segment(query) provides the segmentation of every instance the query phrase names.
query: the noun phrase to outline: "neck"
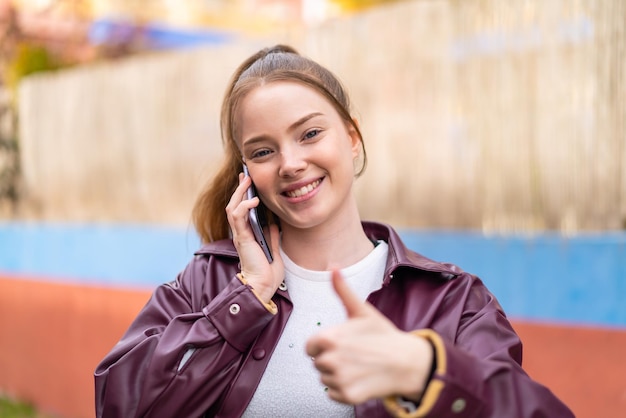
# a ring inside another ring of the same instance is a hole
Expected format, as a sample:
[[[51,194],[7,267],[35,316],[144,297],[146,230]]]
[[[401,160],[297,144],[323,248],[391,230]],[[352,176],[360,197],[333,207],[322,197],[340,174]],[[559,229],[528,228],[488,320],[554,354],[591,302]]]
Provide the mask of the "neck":
[[[342,220],[337,220],[313,228],[299,229],[286,225],[283,229],[281,244],[284,251],[294,263],[304,268],[312,270],[323,271],[334,269],[340,269],[352,265],[361,260],[372,251],[373,245],[364,232],[358,213],[354,216],[349,216]]]

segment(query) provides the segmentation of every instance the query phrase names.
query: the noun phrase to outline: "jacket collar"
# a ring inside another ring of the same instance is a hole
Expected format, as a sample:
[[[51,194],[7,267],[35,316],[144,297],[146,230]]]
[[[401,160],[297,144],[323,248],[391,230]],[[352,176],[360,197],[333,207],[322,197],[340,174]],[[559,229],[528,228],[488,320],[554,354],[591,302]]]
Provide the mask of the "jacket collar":
[[[233,258],[237,259],[239,257],[237,252],[231,239],[222,239],[222,240],[206,243],[198,250],[193,255],[208,255],[223,256],[229,258]]]
[[[430,272],[439,273],[446,279],[450,279],[462,273],[460,269],[455,266],[434,261],[423,256],[407,248],[398,234],[392,227],[386,224],[374,222],[366,221],[362,222],[366,235],[373,241],[383,240],[389,244],[389,253],[387,261],[385,281],[389,280],[394,271],[402,267],[411,268]],[[213,255],[236,259],[239,257],[231,239],[226,239],[205,244],[194,254],[197,255]]]
[[[401,238],[393,228],[385,223],[367,222],[362,222],[366,235],[373,241],[382,240],[388,243],[389,247],[389,251],[385,273],[385,283],[390,279],[394,271],[402,267],[421,270],[440,274],[445,279],[451,279],[462,273],[460,269],[454,265],[437,262],[423,256],[407,248]]]

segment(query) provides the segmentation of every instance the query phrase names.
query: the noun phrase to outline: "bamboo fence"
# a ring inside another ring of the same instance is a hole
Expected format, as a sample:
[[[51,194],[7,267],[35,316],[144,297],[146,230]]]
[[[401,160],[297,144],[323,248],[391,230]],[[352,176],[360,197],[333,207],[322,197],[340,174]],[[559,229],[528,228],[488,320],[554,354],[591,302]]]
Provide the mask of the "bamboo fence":
[[[196,193],[215,171],[222,154],[218,125],[220,102],[230,74],[245,57],[263,46],[277,42],[289,43],[331,68],[349,89],[365,138],[369,159],[368,171],[357,181],[356,192],[363,218],[386,221],[401,227],[472,228],[492,232],[529,232],[550,229],[568,232],[626,228],[626,3],[621,0],[436,0],[400,2],[314,27],[261,39],[243,39],[221,46],[148,55],[32,77],[23,82],[20,92],[20,134],[24,191],[20,216],[50,220],[154,222],[186,225]]]

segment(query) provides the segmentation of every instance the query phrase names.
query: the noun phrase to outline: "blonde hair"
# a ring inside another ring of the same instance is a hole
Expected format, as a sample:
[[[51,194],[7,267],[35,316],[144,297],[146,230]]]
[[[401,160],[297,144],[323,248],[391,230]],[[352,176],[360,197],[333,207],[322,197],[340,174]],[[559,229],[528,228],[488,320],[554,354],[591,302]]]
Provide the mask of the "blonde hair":
[[[357,177],[364,171],[367,159],[361,133],[351,114],[350,103],[347,93],[337,77],[327,69],[314,61],[300,55],[294,48],[283,44],[261,50],[244,61],[235,72],[226,91],[221,108],[221,135],[225,153],[225,158],[218,172],[199,195],[192,210],[192,218],[196,229],[203,242],[211,242],[230,237],[230,230],[226,215],[225,208],[238,184],[238,175],[242,170],[242,158],[236,142],[238,124],[235,116],[239,104],[246,95],[255,88],[266,83],[281,81],[294,81],[314,89],[325,97],[337,111],[341,118],[355,130],[361,139],[362,155],[362,164],[356,173]]]

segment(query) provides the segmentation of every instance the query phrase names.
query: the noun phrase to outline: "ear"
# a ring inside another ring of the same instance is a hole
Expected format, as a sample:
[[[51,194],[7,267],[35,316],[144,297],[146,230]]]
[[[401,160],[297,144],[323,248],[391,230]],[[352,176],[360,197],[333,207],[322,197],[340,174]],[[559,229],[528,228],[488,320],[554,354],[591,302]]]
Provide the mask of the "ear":
[[[352,148],[353,158],[357,158],[360,155],[362,147],[362,138],[359,132],[360,131],[359,122],[356,118],[352,118],[354,125],[347,123],[347,130],[351,140]],[[355,129],[355,127],[359,128],[359,129]]]

